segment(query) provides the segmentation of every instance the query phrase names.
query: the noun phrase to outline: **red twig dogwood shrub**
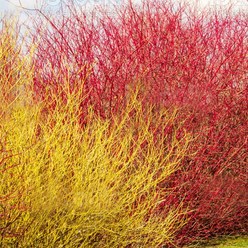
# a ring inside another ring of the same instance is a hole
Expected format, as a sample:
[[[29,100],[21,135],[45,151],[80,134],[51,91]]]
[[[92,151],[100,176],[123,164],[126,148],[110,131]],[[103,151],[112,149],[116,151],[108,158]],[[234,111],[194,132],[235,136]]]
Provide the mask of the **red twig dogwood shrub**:
[[[196,126],[192,119],[189,128],[193,127],[194,131],[198,136],[195,141],[195,147],[196,155],[193,160],[186,160],[182,170],[176,173],[171,179],[172,186],[174,187],[174,192],[164,204],[172,203],[179,200],[184,196],[184,204],[188,203],[193,211],[189,215],[190,219],[188,225],[184,227],[179,235],[182,238],[180,242],[184,242],[198,238],[206,238],[214,235],[247,232],[247,194],[246,190],[247,186],[247,128],[246,124],[247,114],[227,114],[221,113],[222,117],[216,123],[207,116],[202,117],[203,126]]]
[[[63,79],[69,75],[71,87],[80,87],[80,80],[87,78],[83,85],[87,97],[82,100],[82,110],[90,104],[95,105],[95,111],[105,118],[110,117],[124,107],[131,88],[138,82],[142,85],[145,101],[155,104],[158,108],[172,106],[176,106],[181,109],[179,118],[188,119],[183,126],[195,136],[195,142],[191,149],[195,157],[184,161],[183,168],[172,177],[170,184],[161,184],[161,187],[174,187],[174,191],[161,206],[183,201],[192,209],[189,215],[190,221],[178,235],[180,243],[213,235],[247,231],[247,168],[248,132],[247,128],[248,110],[247,56],[248,48],[248,21],[246,13],[218,12],[197,12],[185,4],[174,4],[170,1],[146,1],[136,7],[132,2],[122,8],[117,8],[112,15],[102,9],[89,14],[71,3],[67,7],[64,15],[51,17],[40,11],[36,19],[33,41],[37,43],[37,52],[34,62],[35,69],[34,86],[36,96],[45,99],[46,89],[59,92]],[[47,25],[39,25],[46,20]]]

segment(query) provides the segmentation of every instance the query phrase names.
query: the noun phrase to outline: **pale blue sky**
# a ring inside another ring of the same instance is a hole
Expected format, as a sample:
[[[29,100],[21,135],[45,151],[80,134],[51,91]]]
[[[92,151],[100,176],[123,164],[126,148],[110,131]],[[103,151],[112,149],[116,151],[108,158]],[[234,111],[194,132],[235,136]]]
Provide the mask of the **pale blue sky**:
[[[219,5],[224,6],[228,4],[229,3],[233,3],[237,8],[246,9],[248,12],[248,0],[198,0],[198,4],[199,8],[201,7]],[[21,0],[22,3],[24,7],[29,8],[34,8],[35,6],[39,6],[43,4],[46,5],[50,6],[57,5],[62,2],[69,2],[66,0]],[[7,10],[13,11],[18,10],[18,8],[14,6],[15,5],[19,5],[19,0],[9,0],[9,2],[6,0],[0,0],[0,12]],[[112,1],[113,2],[121,2],[124,0],[70,0],[73,1],[79,5],[85,5],[85,3],[89,4],[91,3],[96,4],[102,2],[103,2],[107,3]],[[197,0],[187,0],[192,3],[196,1]],[[137,2],[141,0],[133,0]],[[15,4],[13,5],[11,4],[11,3]]]

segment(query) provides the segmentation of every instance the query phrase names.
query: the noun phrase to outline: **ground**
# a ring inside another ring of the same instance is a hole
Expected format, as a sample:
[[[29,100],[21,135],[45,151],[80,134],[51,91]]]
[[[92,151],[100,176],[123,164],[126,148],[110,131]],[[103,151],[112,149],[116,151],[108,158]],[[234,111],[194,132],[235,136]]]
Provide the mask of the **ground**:
[[[244,248],[248,248],[248,236],[245,236],[241,237],[228,237],[217,239],[212,240],[207,243],[203,244],[196,244],[188,246],[186,247],[189,248],[195,248],[199,247],[204,248],[236,248],[240,247]]]

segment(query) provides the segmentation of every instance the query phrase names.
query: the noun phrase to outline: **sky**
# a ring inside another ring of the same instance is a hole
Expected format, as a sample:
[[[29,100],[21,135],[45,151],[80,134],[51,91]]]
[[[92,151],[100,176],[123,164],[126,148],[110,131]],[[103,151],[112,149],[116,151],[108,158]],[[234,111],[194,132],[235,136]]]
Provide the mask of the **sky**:
[[[61,3],[68,3],[69,1],[73,1],[75,4],[85,6],[92,6],[102,3],[108,4],[111,3],[122,3],[127,0],[0,0],[0,20],[6,11],[10,12],[11,16],[18,16],[18,20],[22,23],[22,22],[26,24],[29,29],[32,28],[32,21],[30,21],[31,15],[37,12],[33,11],[22,12],[21,15],[18,14],[21,10],[19,1],[21,2],[22,6],[29,9],[33,9],[38,7],[43,6],[43,10],[47,8],[49,10],[55,10],[54,13],[56,13],[56,9],[58,10]],[[224,7],[230,5],[230,3],[235,6],[234,10],[245,10],[248,14],[248,0],[183,0],[193,4],[197,1],[197,8],[198,9],[209,7],[214,8],[219,6]],[[138,3],[143,0],[132,0],[133,2]],[[25,32],[25,27],[23,26],[21,31]],[[182,0],[171,0],[177,2]],[[0,21],[0,30],[2,26],[2,24]],[[108,9],[111,11],[111,8]]]
[[[217,6],[219,5],[224,6],[230,3],[234,4],[236,7],[240,8],[244,8],[248,10],[248,0],[198,0],[199,4],[198,2],[199,7],[212,6]],[[33,8],[40,5],[44,4],[44,5],[52,8],[54,5],[54,7],[58,6],[62,2],[67,2],[67,0],[21,0],[22,3],[24,7],[29,8]],[[14,11],[18,10],[18,6],[19,4],[19,0],[0,0],[0,12],[2,12],[6,10]],[[105,3],[114,2],[119,3],[117,2],[121,2],[124,0],[71,0],[74,1],[77,5],[94,4]],[[193,2],[196,0],[189,0],[189,2]],[[138,1],[140,0],[136,0],[134,1]]]
[[[30,16],[29,14],[32,13],[34,14],[37,12],[29,12],[31,11],[25,12],[29,15],[23,13],[20,15],[16,14],[23,9],[19,7],[21,1],[22,6],[29,9],[39,8],[43,5],[43,10],[54,10],[54,13],[59,9],[62,3],[67,3],[71,1],[79,6],[92,6],[100,4],[104,4],[108,6],[108,4],[115,3],[122,3],[129,0],[0,0],[0,19],[6,11],[19,16],[19,20],[25,21],[25,22],[29,20]],[[229,6],[230,3],[234,5],[234,10],[244,10],[248,12],[248,0],[183,0],[193,4],[197,1],[197,9],[201,10],[207,7],[215,8],[217,6],[226,7],[224,6]],[[131,0],[134,2],[140,2],[143,0]],[[172,0],[177,2],[182,0]],[[111,8],[108,9],[111,11]]]

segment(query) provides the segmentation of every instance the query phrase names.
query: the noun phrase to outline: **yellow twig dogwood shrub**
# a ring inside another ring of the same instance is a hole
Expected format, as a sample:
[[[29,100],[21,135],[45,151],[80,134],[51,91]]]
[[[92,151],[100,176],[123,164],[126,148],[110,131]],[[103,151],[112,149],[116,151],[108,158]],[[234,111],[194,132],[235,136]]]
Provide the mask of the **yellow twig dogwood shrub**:
[[[7,109],[10,109],[13,104],[20,99],[22,101],[23,96],[19,97],[22,94],[26,94],[25,99],[28,93],[32,93],[27,91],[27,87],[31,86],[32,67],[31,64],[32,52],[30,49],[30,54],[26,56],[21,56],[23,46],[23,42],[19,39],[18,28],[18,22],[13,19],[7,21],[8,20],[4,19],[0,20],[1,29],[0,32],[0,116],[7,113]]]
[[[164,244],[173,244],[175,234],[186,222],[184,215],[186,211],[183,207],[177,208],[169,207],[161,214],[157,207],[164,199],[166,193],[160,189],[159,185],[167,180],[171,174],[178,169],[182,160],[188,154],[187,149],[192,138],[184,131],[178,139],[178,130],[182,127],[176,121],[177,111],[161,110],[154,112],[154,106],[142,104],[138,96],[139,92],[135,90],[130,94],[125,107],[118,113],[107,119],[101,118],[94,113],[93,108],[89,107],[86,117],[86,124],[82,125],[80,121],[82,93],[79,89],[71,90],[69,80],[61,83],[61,95],[66,95],[66,101],[58,95],[47,92],[48,99],[55,102],[53,111],[45,111],[47,100],[38,103],[33,101],[30,96],[30,87],[10,100],[11,106],[8,110],[8,114],[2,114],[0,126],[0,242],[4,247],[160,247]],[[32,69],[29,78],[20,73],[20,79],[13,79],[13,86],[19,80],[24,83],[32,85]],[[155,136],[156,131],[167,125],[173,125],[173,131],[169,134],[162,131]],[[9,103],[3,106],[2,112],[9,107]],[[19,66],[21,71],[21,62],[17,61]]]

